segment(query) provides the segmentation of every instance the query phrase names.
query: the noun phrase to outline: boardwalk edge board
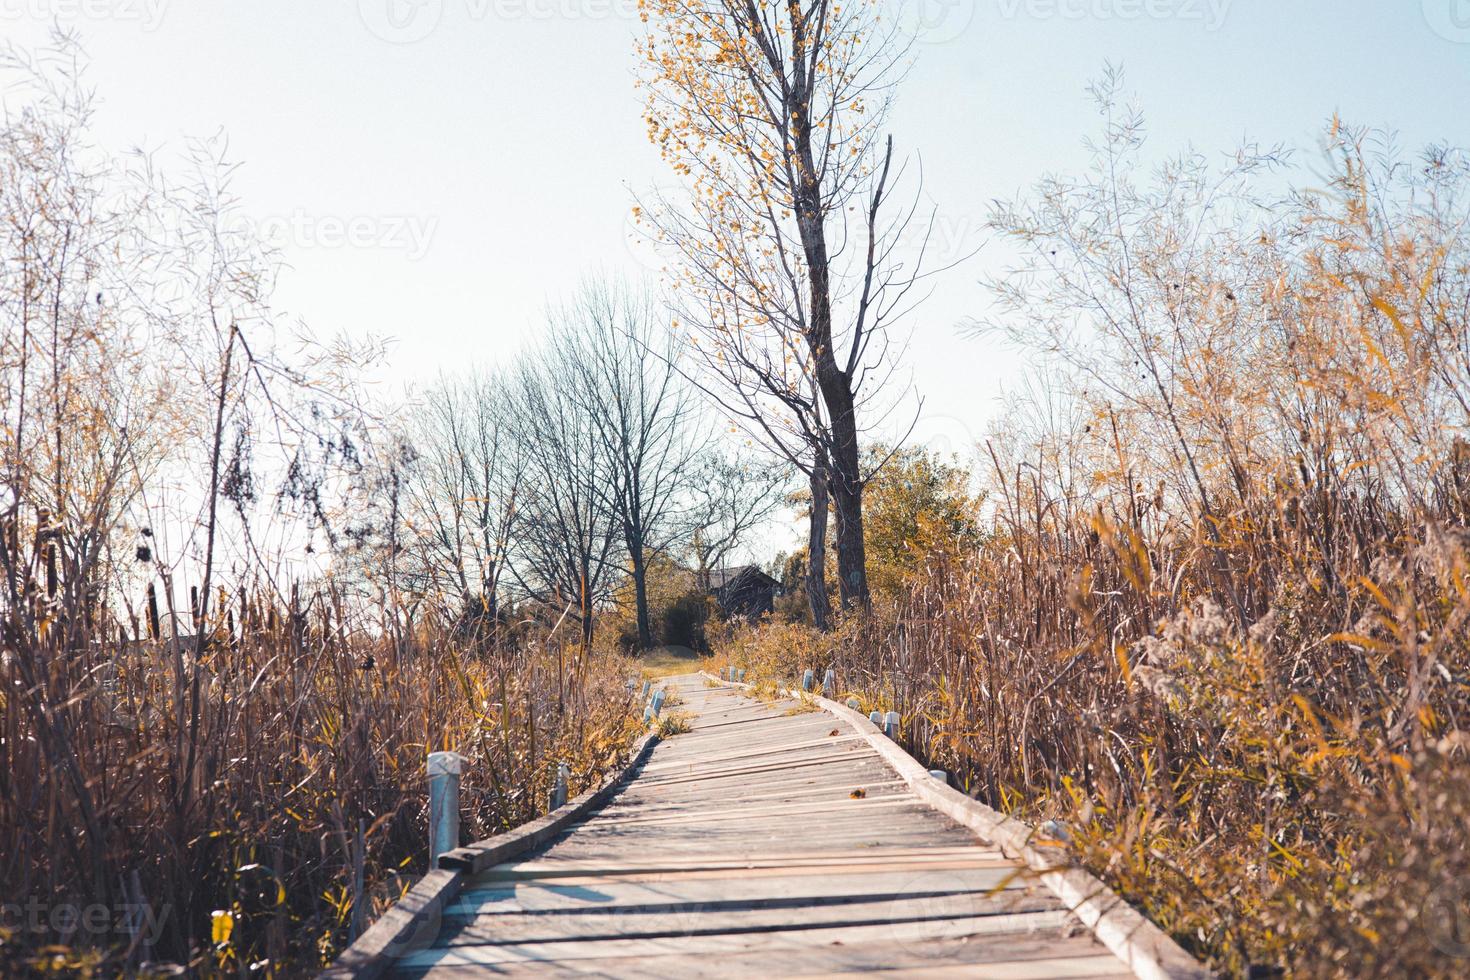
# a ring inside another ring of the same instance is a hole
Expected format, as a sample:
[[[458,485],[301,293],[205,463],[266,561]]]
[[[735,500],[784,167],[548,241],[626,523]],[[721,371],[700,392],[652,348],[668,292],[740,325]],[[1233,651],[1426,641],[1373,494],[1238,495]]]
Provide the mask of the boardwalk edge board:
[[[460,893],[466,878],[526,851],[535,848],[606,801],[648,757],[660,739],[657,732],[650,732],[637,743],[626,765],[603,780],[601,785],[585,792],[558,809],[506,833],[447,852],[439,857],[439,867],[431,870],[375,922],[326,969],[318,975],[318,980],[375,980],[385,974],[398,959],[432,943],[438,934],[445,912]]]
[[[1040,878],[1095,936],[1141,980],[1203,980],[1214,975],[1164,932],[1092,874],[1038,848],[1039,832],[1025,823],[1005,815],[934,778],[929,771],[863,715],[844,705],[816,694],[782,688],[780,693],[787,698],[808,701],[851,725],[908,784],[913,794],[935,809],[976,832],[1037,870]],[[701,676],[718,686],[751,690],[752,684],[727,681],[701,670]]]
[[[619,771],[608,776],[600,786],[585,792],[557,810],[509,832],[440,855],[439,868],[456,870],[472,874],[477,874],[518,854],[542,844],[590,811],[607,802],[635,770],[641,767],[659,741],[658,733],[652,732],[645,736],[636,746],[627,764]]]

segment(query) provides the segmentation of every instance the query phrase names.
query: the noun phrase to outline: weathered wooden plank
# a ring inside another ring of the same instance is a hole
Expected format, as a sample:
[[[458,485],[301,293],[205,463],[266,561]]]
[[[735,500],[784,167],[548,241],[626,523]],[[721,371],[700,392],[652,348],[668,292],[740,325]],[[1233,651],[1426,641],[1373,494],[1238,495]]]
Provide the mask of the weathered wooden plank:
[[[599,819],[638,812],[649,814],[670,811],[686,811],[692,805],[715,805],[732,799],[747,803],[794,801],[827,797],[850,798],[853,790],[861,790],[868,799],[907,794],[907,784],[900,780],[876,780],[872,781],[820,783],[809,781],[791,784],[791,788],[754,793],[736,786],[723,793],[687,793],[676,796],[671,793],[647,794],[610,804],[599,812]]]
[[[679,785],[713,779],[730,778],[741,778],[779,771],[788,771],[846,764],[863,764],[869,771],[884,772],[881,765],[866,758],[837,755],[833,757],[809,757],[796,761],[773,764],[742,766],[716,771],[705,771],[674,776],[650,777],[647,786]]]
[[[886,837],[866,825],[857,825],[796,838],[777,829],[762,830],[755,833],[745,833],[737,824],[713,825],[690,837],[672,839],[649,832],[633,838],[601,833],[593,842],[599,847],[619,840],[633,844],[642,849],[659,848],[671,857],[701,854],[698,844],[703,841],[709,846],[725,849],[735,846],[760,846],[781,847],[808,844],[814,847],[849,846],[855,851],[869,852],[888,846],[910,847],[923,845],[923,833],[907,834],[889,833]]]
[[[772,767],[739,769],[727,775],[707,775],[703,778],[689,777],[652,782],[619,796],[615,802],[622,804],[646,800],[677,799],[690,802],[689,795],[704,792],[725,796],[736,794],[742,789],[752,791],[773,791],[794,787],[832,786],[890,781],[892,776],[880,763],[861,759],[844,759],[824,767]]]
[[[759,867],[729,865],[699,868],[661,868],[655,865],[643,867],[631,865],[620,868],[579,869],[572,867],[551,867],[528,869],[513,868],[487,871],[475,877],[476,885],[528,881],[557,882],[563,884],[593,885],[608,879],[650,882],[726,878],[789,877],[802,874],[823,875],[850,873],[856,868],[876,872],[924,872],[1007,868],[1021,873],[1025,867],[1005,858],[952,859],[947,862],[926,862],[900,858],[879,863]]]
[[[1125,976],[1126,969],[1088,937],[1009,937],[1002,948],[985,942],[956,943],[950,942],[866,943],[836,946],[726,953],[717,956],[672,954],[634,959],[625,958],[593,959],[564,962],[546,961],[464,967],[440,965],[417,975],[440,980],[469,980],[489,976],[553,978],[573,977],[686,978],[701,980],[747,977],[819,976],[824,977],[871,976],[875,965],[881,964],[884,977],[973,977],[997,980],[1040,980],[1047,977]]]
[[[1056,978],[1076,978],[1080,980],[1099,980],[1106,977],[1131,976],[1125,966],[1109,953],[1026,961],[1011,961],[983,964],[947,965],[940,967],[929,967],[883,971],[884,980],[895,978],[922,978],[926,980],[1026,980],[1052,980]],[[866,977],[871,975],[865,972],[825,973],[826,979]]]
[[[400,961],[406,970],[441,965],[468,965],[555,961],[564,962],[580,959],[655,956],[669,953],[717,955],[760,948],[794,948],[868,942],[960,942],[977,937],[1046,933],[1060,935],[1068,927],[1069,915],[1064,909],[943,920],[828,927],[762,932],[667,937],[659,939],[596,939],[572,942],[436,947],[412,953]]]
[[[697,706],[672,709],[696,712],[687,735],[687,744],[724,740],[736,737],[753,737],[768,738],[782,732],[796,730],[815,730],[824,725],[831,730],[833,718],[823,713],[787,714],[766,709],[736,713],[720,713],[708,707]],[[759,724],[746,724],[757,719]]]
[[[859,863],[905,858],[940,861],[956,858],[1005,856],[999,848],[979,843],[968,843],[961,845],[945,846],[886,847],[879,849],[853,850],[757,848],[749,847],[722,850],[706,847],[697,855],[685,858],[657,855],[658,865],[700,867],[722,862],[744,866],[759,864],[782,866],[792,863]],[[579,852],[568,849],[580,840],[581,836],[568,839],[553,850],[502,863],[504,867],[519,867],[528,862],[591,866],[595,862],[624,863],[628,858],[627,849],[614,847],[584,848]]]
[[[680,746],[682,751],[666,753],[644,768],[644,773],[653,774],[684,763],[682,757],[687,756],[704,764],[712,764],[756,755],[777,754],[785,752],[797,752],[817,747],[840,745],[867,748],[860,736],[854,733],[827,734],[811,737],[807,730],[781,734],[796,736],[788,739],[784,737],[756,742],[746,739],[739,739],[722,746],[701,746],[692,751],[690,746]],[[822,732],[820,726],[811,731]]]
[[[445,916],[464,918],[499,912],[578,910],[608,906],[634,906],[660,903],[704,904],[724,901],[750,905],[760,903],[813,904],[840,897],[856,898],[905,894],[939,894],[958,891],[1003,899],[1006,892],[1038,889],[1038,882],[1009,868],[949,870],[941,873],[911,872],[889,872],[870,869],[838,874],[692,880],[651,883],[623,880],[603,880],[595,888],[560,882],[514,882],[491,885],[467,884],[459,899],[445,910]]]
[[[977,846],[962,848],[916,848],[894,849],[885,848],[866,853],[849,851],[769,853],[762,851],[739,854],[705,854],[683,859],[672,859],[658,854],[652,860],[629,861],[628,856],[612,852],[601,858],[584,856],[566,857],[559,851],[509,862],[490,868],[473,880],[491,880],[505,872],[575,871],[579,873],[663,870],[690,870],[815,867],[820,868],[848,867],[899,862],[927,865],[945,866],[973,860],[1004,861],[1021,868],[1024,864],[1007,857],[997,849]]]
[[[920,801],[904,796],[879,797],[875,799],[844,797],[836,799],[799,802],[781,805],[787,809],[777,810],[775,803],[744,808],[751,827],[769,824],[799,837],[818,837],[827,825],[792,820],[793,816],[807,812],[840,822],[853,822],[876,831],[901,832],[916,830],[921,825],[938,830],[952,825],[934,817],[933,812]],[[717,809],[709,812],[687,811],[680,813],[666,813],[646,819],[655,823],[679,822],[670,818],[707,819],[715,824],[727,820]],[[599,832],[613,832],[626,826],[629,831],[638,824],[627,824],[623,821],[641,821],[645,818],[628,817],[603,825],[597,822]],[[868,811],[887,811],[895,808],[901,812],[883,815],[890,820],[911,819],[916,823],[911,827],[900,825],[884,826],[884,820]],[[958,839],[974,841],[973,835],[959,834]]]
[[[797,919],[803,928],[851,926],[943,920],[962,920],[985,914],[1055,911],[1062,908],[1054,896],[1014,892],[1004,901],[992,902],[968,893],[868,898],[801,906],[796,917],[792,905],[749,908],[729,902],[667,906],[608,907],[569,913],[490,914],[458,919],[441,934],[438,945],[500,945],[578,940],[653,938],[790,930]]]
[[[691,733],[696,735],[719,729],[725,729],[737,726],[750,726],[798,716],[785,715],[779,712],[764,711],[758,714],[749,714],[740,716],[722,715],[707,716],[691,726]]]
[[[843,811],[866,811],[891,808],[895,806],[914,806],[918,799],[912,795],[904,794],[880,798],[852,798],[785,804],[767,804],[755,807],[731,808],[706,812],[690,812],[622,817],[603,817],[597,822],[602,826],[668,825],[672,824],[737,820],[753,820],[773,816],[789,817],[802,814],[836,815]]]

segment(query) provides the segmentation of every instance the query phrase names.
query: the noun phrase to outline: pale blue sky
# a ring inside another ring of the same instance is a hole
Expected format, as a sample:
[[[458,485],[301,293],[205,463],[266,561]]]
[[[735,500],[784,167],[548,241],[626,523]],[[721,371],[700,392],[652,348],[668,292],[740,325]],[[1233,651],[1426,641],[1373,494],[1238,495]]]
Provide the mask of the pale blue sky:
[[[322,330],[394,335],[393,383],[505,357],[537,329],[542,306],[590,270],[640,273],[639,249],[627,247],[629,191],[667,181],[644,135],[633,80],[634,0],[0,0],[0,34],[24,44],[41,43],[52,18],[79,28],[93,59],[91,78],[104,100],[97,131],[110,145],[164,148],[223,128],[242,167],[235,184],[252,214],[279,232],[290,267],[280,283],[277,304]],[[923,154],[927,193],[940,211],[939,234],[961,251],[980,243],[989,200],[1013,196],[1046,170],[1078,170],[1085,162],[1081,141],[1096,125],[1084,88],[1109,60],[1120,64],[1148,118],[1154,149],[1225,151],[1247,138],[1315,151],[1317,135],[1335,110],[1354,123],[1395,127],[1410,148],[1434,140],[1470,144],[1470,0],[904,0],[932,24],[891,121],[899,149]],[[941,278],[912,323],[911,371],[928,401],[921,435],[943,447],[982,430],[1001,384],[1014,378],[1017,360],[957,335],[954,324],[987,308],[980,280],[1004,261],[993,246]]]

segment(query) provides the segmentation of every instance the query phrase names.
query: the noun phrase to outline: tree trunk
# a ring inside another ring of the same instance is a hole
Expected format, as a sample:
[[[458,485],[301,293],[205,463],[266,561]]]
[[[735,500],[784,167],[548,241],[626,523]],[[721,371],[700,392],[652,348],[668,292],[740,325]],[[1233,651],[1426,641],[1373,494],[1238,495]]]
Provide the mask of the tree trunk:
[[[629,548],[632,576],[635,594],[635,609],[639,652],[652,649],[653,645],[646,579],[647,568],[641,543],[630,543]]]
[[[834,343],[830,258],[826,241],[823,193],[813,153],[808,84],[800,72],[792,93],[793,135],[800,177],[794,190],[795,215],[806,261],[810,317],[806,337],[815,361],[816,382],[829,416],[832,439],[829,456],[831,493],[836,515],[839,593],[843,609],[869,607],[863,534],[861,465],[852,375],[837,360]],[[853,337],[853,344],[861,344],[861,337]]]
[[[844,611],[856,608],[866,610],[870,600],[867,579],[862,507],[862,475],[854,406],[846,375],[840,375],[838,384],[824,387],[824,397],[832,413],[832,431],[834,442],[832,461],[831,493],[835,517],[840,602]]]
[[[499,571],[496,563],[493,559],[486,563],[486,570],[483,576],[481,589],[484,602],[485,615],[492,624],[497,624],[499,619],[498,592],[498,581]]]
[[[826,547],[829,501],[828,473],[825,464],[819,462],[813,469],[810,482],[811,500],[806,586],[814,627],[825,632],[831,628],[831,607],[825,579]]]
[[[582,638],[582,648],[583,654],[591,648],[594,636],[594,625],[589,570],[584,566],[580,576],[579,589],[579,613]]]
[[[580,614],[581,624],[582,651],[590,650],[594,637],[594,623],[591,610],[587,604],[583,604]]]

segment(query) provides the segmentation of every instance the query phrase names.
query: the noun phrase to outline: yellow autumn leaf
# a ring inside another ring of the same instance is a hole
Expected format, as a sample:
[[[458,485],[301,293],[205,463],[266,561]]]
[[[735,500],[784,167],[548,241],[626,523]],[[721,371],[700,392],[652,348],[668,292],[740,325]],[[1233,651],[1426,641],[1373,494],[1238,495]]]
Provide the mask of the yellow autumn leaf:
[[[217,910],[212,913],[211,939],[215,945],[227,945],[233,932],[234,922],[233,916],[228,910]]]

